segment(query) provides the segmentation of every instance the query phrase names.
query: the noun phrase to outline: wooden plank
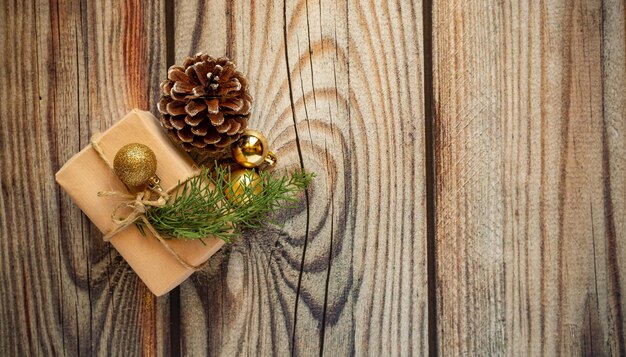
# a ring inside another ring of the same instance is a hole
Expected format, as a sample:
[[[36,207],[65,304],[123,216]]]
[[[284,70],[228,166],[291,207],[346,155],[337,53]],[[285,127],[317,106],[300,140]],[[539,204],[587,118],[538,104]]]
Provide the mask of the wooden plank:
[[[597,209],[605,215],[597,224],[604,225],[604,249],[603,253],[607,262],[603,264],[606,274],[603,288],[606,289],[608,304],[603,310],[604,316],[609,316],[609,321],[602,321],[602,327],[607,327],[607,335],[602,336],[608,341],[603,347],[615,355],[626,355],[626,300],[622,291],[626,284],[626,171],[625,167],[626,159],[626,7],[625,1],[612,0],[603,2],[601,9],[602,23],[602,108],[603,118],[601,139],[602,145],[602,195],[604,206]]]
[[[454,0],[434,2],[433,21],[436,176],[436,222],[437,316],[438,353],[442,355],[624,355],[624,286],[626,274],[624,141],[625,123],[624,1],[572,1],[550,0],[536,2]]]
[[[55,355],[164,354],[163,346],[169,346],[167,325],[161,320],[167,317],[167,299],[158,300],[149,292],[119,255],[101,239],[101,235],[59,189],[54,180],[54,173],[74,154],[87,144],[91,134],[105,129],[132,107],[154,109],[159,74],[164,73],[163,16],[160,2],[145,1],[130,4],[121,1],[90,3],[69,1],[2,2],[0,31],[3,47],[0,70],[6,81],[0,123],[1,172],[0,221],[0,349],[4,355]]]
[[[180,1],[176,3],[176,61],[199,51],[230,56],[249,77],[254,98],[252,126],[266,133],[284,168],[302,167],[319,175],[300,208],[279,213],[285,227],[246,232],[240,242],[224,249],[210,260],[209,267],[181,286],[181,332],[183,355],[301,355],[426,354],[428,350],[427,319],[423,93],[421,4],[405,1],[391,4],[385,1],[301,1],[275,2],[221,1]]]

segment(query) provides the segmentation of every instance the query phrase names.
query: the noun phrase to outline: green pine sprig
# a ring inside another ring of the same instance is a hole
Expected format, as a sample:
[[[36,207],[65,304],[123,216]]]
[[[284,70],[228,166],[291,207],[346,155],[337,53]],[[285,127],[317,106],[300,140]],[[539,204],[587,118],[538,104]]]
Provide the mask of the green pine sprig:
[[[265,225],[271,214],[280,208],[291,205],[298,201],[302,192],[306,189],[315,175],[301,170],[279,177],[268,171],[259,172],[260,179],[247,186],[237,195],[232,195],[237,189],[230,180],[231,172],[230,168],[215,164],[212,168],[203,168],[199,174],[186,181],[178,192],[169,199],[166,205],[149,209],[145,214],[149,222],[165,239],[177,239],[201,240],[208,237],[215,237],[230,242],[239,235],[242,228],[259,228]],[[246,178],[253,181],[253,174],[250,170]],[[256,185],[261,185],[260,193],[254,193],[258,190]]]

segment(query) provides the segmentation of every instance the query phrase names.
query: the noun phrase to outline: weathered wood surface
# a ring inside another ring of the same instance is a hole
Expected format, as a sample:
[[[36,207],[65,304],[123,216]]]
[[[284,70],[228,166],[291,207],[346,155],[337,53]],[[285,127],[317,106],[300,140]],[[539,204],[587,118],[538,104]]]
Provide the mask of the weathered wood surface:
[[[626,254],[626,154],[624,146],[626,119],[625,4],[619,0],[547,0],[536,2],[457,0],[423,4],[419,1],[227,1],[1,1],[0,8],[1,73],[5,81],[0,111],[0,347],[1,355],[425,355],[429,350],[440,355],[572,355],[617,356],[626,354],[625,314]],[[280,214],[284,226],[250,233],[212,258],[208,267],[183,284],[172,298],[154,298],[122,259],[54,183],[54,172],[89,140],[91,134],[105,129],[132,107],[155,110],[159,82],[166,72],[166,48],[173,48],[175,61],[200,50],[232,57],[249,76],[255,98],[252,125],[267,133],[283,168],[303,167],[319,174],[301,207]],[[427,229],[435,239],[433,284],[436,300],[427,300]],[[434,225],[427,226],[427,207],[433,207]],[[173,23],[166,25],[167,7],[173,9]],[[427,206],[426,194],[430,186],[435,194]],[[434,172],[425,166],[432,159]]]
[[[161,3],[150,1],[135,2],[25,1],[2,1],[0,7],[0,36],[3,47],[0,68],[5,83],[2,92],[4,99],[0,107],[0,178],[2,193],[0,197],[0,353],[4,356],[28,356],[65,355],[70,356],[155,354],[167,347],[167,298],[158,300],[149,292],[115,250],[103,242],[99,233],[55,184],[54,173],[74,154],[88,144],[91,133],[104,130],[131,108],[152,108],[158,88],[158,76],[165,71],[164,24]]]
[[[433,15],[436,181],[437,348],[440,355],[575,355],[616,356],[625,354],[624,286],[626,282],[625,189],[624,152],[625,122],[624,1],[453,1],[435,1]]]
[[[209,269],[184,283],[181,289],[182,351],[191,355],[347,355],[421,355],[428,354],[423,95],[421,4],[416,2],[300,1],[277,2],[221,1],[181,1],[176,3],[175,41],[177,62],[199,50],[231,57],[248,76],[255,99],[251,125],[266,133],[279,158],[280,167],[303,167],[318,175],[301,208],[280,214],[285,227],[246,233],[242,240],[213,258]]]

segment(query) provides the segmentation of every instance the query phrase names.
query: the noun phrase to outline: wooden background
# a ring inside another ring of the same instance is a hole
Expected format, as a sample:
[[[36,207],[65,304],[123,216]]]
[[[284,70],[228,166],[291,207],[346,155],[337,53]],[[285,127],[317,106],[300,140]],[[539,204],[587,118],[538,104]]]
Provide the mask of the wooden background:
[[[503,355],[626,356],[626,174],[626,8],[623,0],[433,0],[400,0],[168,1],[77,0],[23,1],[0,0],[1,77],[0,126],[0,350],[3,356],[180,355],[296,355],[300,356],[389,355],[494,356]],[[169,66],[198,51],[230,56],[249,77],[255,99],[251,124],[267,134],[284,167],[302,167],[319,175],[300,207],[280,213],[284,227],[245,233],[241,242],[227,247],[210,260],[210,265],[165,297],[155,298],[54,182],[53,174],[87,143],[92,133],[105,129],[135,106],[156,113],[158,86]]]

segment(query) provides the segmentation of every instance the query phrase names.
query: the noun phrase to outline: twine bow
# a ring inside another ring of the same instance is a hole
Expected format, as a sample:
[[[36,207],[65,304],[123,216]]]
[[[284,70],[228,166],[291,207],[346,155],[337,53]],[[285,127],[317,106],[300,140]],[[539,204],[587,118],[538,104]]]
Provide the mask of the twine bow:
[[[174,250],[170,246],[151,224],[145,215],[146,211],[151,207],[160,207],[165,205],[169,197],[169,193],[165,192],[158,192],[158,198],[152,199],[154,192],[147,189],[134,195],[129,193],[116,191],[104,191],[98,192],[98,197],[116,197],[123,200],[115,206],[112,212],[111,217],[112,221],[117,225],[114,229],[104,235],[103,240],[108,242],[115,235],[129,226],[139,221],[153,234],[170,254],[182,265],[187,269],[198,270],[205,266],[206,262],[196,265],[189,264]],[[108,167],[113,171],[113,166],[107,158],[98,143],[98,139],[101,134],[97,133],[92,136],[91,141],[91,145],[99,156]],[[124,217],[119,217],[118,212],[124,208],[130,208],[131,212]]]
[[[148,190],[144,190],[134,195],[117,191],[104,191],[98,192],[98,197],[117,197],[123,200],[114,207],[111,216],[112,221],[117,224],[117,227],[108,233],[102,238],[106,241],[109,241],[113,236],[139,219],[144,215],[148,207],[159,207],[165,205],[169,196],[166,192],[159,195],[158,199],[154,200],[150,199],[152,192]],[[125,217],[120,217],[117,212],[124,208],[131,208],[131,212]]]

